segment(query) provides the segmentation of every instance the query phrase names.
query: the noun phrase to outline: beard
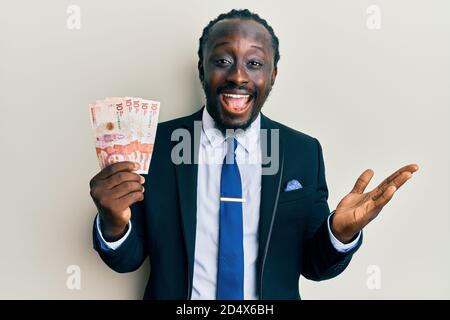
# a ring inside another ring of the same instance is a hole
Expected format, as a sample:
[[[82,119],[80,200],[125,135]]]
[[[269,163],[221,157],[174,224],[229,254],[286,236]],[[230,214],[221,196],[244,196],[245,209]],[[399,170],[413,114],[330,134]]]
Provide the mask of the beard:
[[[211,116],[215,122],[217,128],[224,134],[227,129],[238,130],[244,130],[248,128],[257,117],[263,105],[270,93],[271,89],[270,87],[264,97],[259,97],[258,93],[252,96],[253,102],[250,113],[246,118],[239,121],[230,121],[226,116],[222,105],[218,98],[219,92],[214,92],[209,88],[208,84],[203,84],[203,88],[205,93],[206,99],[206,108],[208,112]],[[258,101],[258,97],[263,98],[262,101]]]

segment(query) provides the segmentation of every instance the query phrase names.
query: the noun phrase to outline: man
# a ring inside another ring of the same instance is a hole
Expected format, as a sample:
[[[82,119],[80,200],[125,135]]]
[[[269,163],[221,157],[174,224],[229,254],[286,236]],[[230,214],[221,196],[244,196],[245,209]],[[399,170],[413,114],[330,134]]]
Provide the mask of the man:
[[[149,173],[147,180],[132,171],[137,170],[131,162],[116,163],[105,168],[91,180],[91,195],[99,211],[94,224],[94,246],[106,264],[118,272],[135,271],[148,256],[151,270],[144,298],[149,299],[300,299],[298,284],[300,274],[311,280],[328,279],[342,273],[362,241],[362,229],[377,215],[399,187],[403,185],[419,167],[413,164],[403,167],[370,192],[363,193],[374,173],[370,170],[363,172],[350,193],[342,199],[334,212],[330,214],[327,202],[328,195],[321,147],[316,139],[282,125],[262,115],[260,111],[276,79],[279,58],[278,39],[266,21],[247,10],[232,10],[210,22],[200,38],[198,71],[206,97],[206,107],[190,116],[159,124]],[[192,148],[184,149],[180,155],[185,161],[174,160],[174,149],[177,144],[172,135],[180,130],[190,133]],[[275,172],[265,171],[267,166],[259,155],[267,152],[277,164]],[[200,134],[195,134],[195,121],[201,121]],[[257,155],[256,161],[245,161],[253,155]],[[215,158],[220,162],[202,161]]]

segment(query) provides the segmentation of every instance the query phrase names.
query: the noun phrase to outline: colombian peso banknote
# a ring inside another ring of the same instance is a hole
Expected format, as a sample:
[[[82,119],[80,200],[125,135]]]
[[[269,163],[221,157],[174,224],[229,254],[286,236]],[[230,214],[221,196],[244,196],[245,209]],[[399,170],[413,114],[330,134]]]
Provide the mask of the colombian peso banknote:
[[[158,121],[160,106],[159,102],[140,98],[128,97],[111,97],[103,100],[99,100],[89,105],[91,122],[94,132],[96,152],[101,169],[113,163],[124,161],[130,161],[138,163],[141,167],[136,172],[140,174],[148,174],[149,167],[153,149]]]

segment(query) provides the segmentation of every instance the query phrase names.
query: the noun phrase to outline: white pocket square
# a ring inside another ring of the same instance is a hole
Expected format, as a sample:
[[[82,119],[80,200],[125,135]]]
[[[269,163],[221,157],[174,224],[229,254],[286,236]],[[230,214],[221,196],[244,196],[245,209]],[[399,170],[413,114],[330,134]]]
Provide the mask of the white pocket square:
[[[293,179],[293,180],[288,181],[284,190],[286,192],[287,192],[300,189],[303,188],[301,184],[298,180]]]

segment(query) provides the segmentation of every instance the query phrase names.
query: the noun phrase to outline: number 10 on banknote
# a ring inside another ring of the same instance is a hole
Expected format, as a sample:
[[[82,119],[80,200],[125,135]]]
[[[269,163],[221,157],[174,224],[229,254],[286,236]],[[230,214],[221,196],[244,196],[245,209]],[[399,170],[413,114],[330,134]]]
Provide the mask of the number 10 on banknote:
[[[160,106],[160,102],[130,97],[115,97],[102,100],[98,100],[94,103],[90,104],[90,113],[91,123],[94,131],[96,152],[99,163],[102,169],[110,164],[123,161],[130,161],[138,163],[141,167],[136,172],[140,174],[148,174],[149,167],[152,155],[158,121]]]

